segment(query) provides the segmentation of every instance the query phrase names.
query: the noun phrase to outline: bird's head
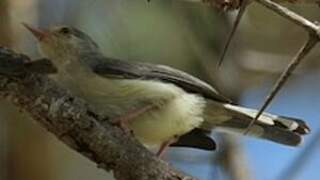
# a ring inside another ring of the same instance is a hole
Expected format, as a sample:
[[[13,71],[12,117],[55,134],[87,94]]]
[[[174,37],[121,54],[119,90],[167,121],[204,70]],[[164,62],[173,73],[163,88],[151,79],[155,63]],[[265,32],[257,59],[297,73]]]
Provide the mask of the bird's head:
[[[77,29],[72,27],[62,26],[45,29],[35,28],[25,24],[24,25],[37,39],[39,43],[39,47],[42,54],[46,57],[53,60],[57,59],[61,59],[73,57],[77,57],[82,55],[85,53],[92,53],[99,52],[99,49],[96,43],[86,34]]]

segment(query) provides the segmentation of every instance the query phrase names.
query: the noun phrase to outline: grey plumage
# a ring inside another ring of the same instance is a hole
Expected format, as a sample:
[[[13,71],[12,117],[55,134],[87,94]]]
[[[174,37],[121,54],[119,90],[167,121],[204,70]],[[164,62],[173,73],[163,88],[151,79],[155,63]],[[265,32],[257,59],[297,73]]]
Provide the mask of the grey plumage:
[[[192,93],[200,94],[208,99],[213,100],[216,105],[214,106],[210,106],[210,101],[207,105],[211,111],[217,111],[217,102],[224,104],[227,103],[231,103],[231,101],[223,96],[211,86],[201,80],[181,71],[162,65],[156,65],[145,63],[139,63],[114,59],[110,58],[105,59],[101,58],[92,68],[94,72],[101,76],[110,78],[129,79],[158,80],[166,83],[172,83],[182,88],[186,91]],[[301,143],[302,139],[301,135],[307,134],[310,130],[306,124],[301,120],[293,118],[280,116],[270,115],[270,122],[274,122],[269,124],[259,121],[254,125],[261,128],[262,132],[257,135],[252,132],[251,134],[260,138],[267,139],[279,143],[292,146],[295,146]],[[217,124],[220,120],[214,119],[218,115],[212,115],[213,121],[215,122],[211,129],[217,127],[232,129],[243,133],[246,129],[254,117],[257,110],[253,110],[242,108],[229,109],[225,106],[220,106],[226,109],[225,114],[228,114],[230,118]],[[262,119],[269,115],[265,112],[260,119]],[[295,129],[290,129],[289,126],[294,126],[293,124],[297,125]],[[247,113],[242,112],[247,110]]]
[[[214,100],[225,103],[229,103],[232,101],[222,95],[218,92],[211,86],[203,81],[182,71],[163,65],[157,65],[146,63],[141,63],[126,61],[110,58],[102,57],[96,61],[100,63],[97,63],[92,67],[93,71],[99,75],[104,77],[124,79],[133,79],[154,80],[161,81],[165,83],[171,83],[182,88],[186,91],[192,93],[200,94],[205,97]]]

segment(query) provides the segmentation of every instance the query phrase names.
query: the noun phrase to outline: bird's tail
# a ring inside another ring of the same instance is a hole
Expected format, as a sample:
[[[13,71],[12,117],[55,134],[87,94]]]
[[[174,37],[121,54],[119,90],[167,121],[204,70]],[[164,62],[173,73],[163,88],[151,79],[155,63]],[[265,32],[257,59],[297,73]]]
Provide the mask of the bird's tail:
[[[289,117],[279,116],[267,113],[263,113],[251,128],[248,132],[248,136],[249,135],[260,138],[265,139],[285,145],[296,146],[300,144],[302,140],[302,136],[310,132],[309,128],[303,120],[297,119]],[[257,110],[251,109],[229,104],[221,104],[213,101],[209,101],[206,108],[205,113],[206,115],[205,119],[204,128],[213,128],[215,127],[242,133],[246,131],[248,126],[253,119],[257,113]]]

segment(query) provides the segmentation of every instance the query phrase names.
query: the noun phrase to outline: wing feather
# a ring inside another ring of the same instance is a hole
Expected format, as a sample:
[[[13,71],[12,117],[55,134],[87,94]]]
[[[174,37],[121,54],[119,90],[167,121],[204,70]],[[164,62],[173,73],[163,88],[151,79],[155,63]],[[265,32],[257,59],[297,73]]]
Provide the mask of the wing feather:
[[[195,77],[184,72],[167,66],[161,65],[157,65],[145,63],[140,63],[120,60],[108,58],[102,58],[99,62],[94,64],[93,71],[97,74],[104,77],[113,78],[139,79],[152,80],[157,80],[165,82],[174,84],[180,87],[186,91],[193,93],[200,94],[205,97],[221,102],[230,103],[231,101],[216,91],[213,87],[201,80]]]

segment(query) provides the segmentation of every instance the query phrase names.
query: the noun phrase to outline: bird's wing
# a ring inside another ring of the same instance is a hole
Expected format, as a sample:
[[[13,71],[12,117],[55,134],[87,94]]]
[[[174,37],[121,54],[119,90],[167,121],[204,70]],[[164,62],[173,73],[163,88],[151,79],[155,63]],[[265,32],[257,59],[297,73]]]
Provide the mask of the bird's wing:
[[[230,103],[231,101],[217,92],[214,88],[197,78],[184,72],[167,66],[161,65],[157,65],[145,63],[139,63],[119,60],[115,59],[107,58],[103,58],[99,60],[99,63],[95,63],[92,68],[95,73],[103,77],[114,78],[136,79],[153,80],[158,80],[164,82],[171,83],[182,88],[187,92],[195,93],[200,94],[205,97],[221,102]]]

